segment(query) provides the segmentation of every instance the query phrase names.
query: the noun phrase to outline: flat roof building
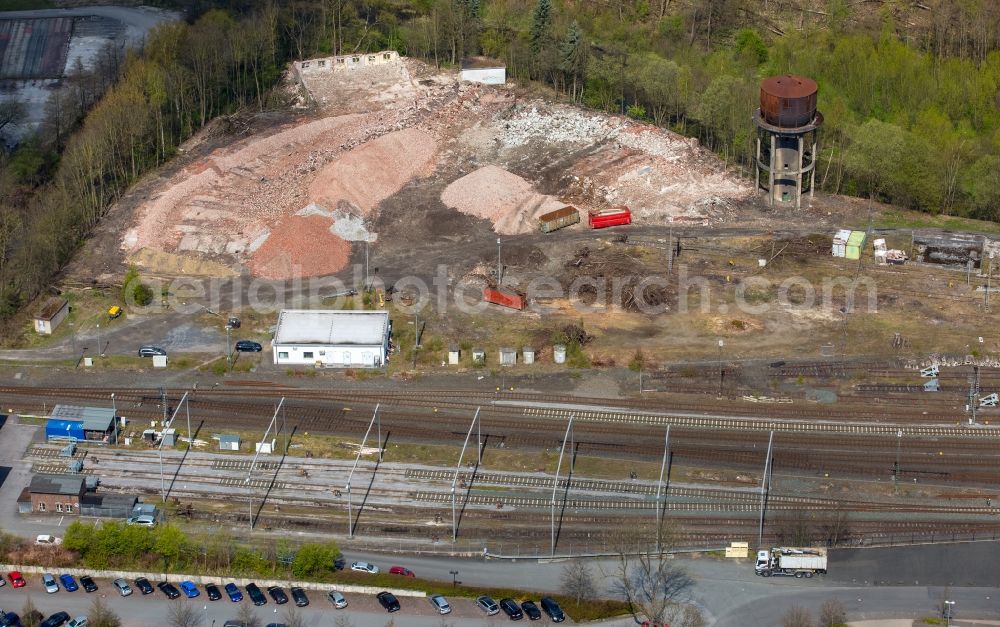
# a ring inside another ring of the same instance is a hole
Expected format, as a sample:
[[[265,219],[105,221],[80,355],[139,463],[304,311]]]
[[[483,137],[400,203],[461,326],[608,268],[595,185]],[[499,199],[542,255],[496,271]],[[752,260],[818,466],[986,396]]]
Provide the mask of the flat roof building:
[[[377,368],[385,366],[388,359],[391,322],[387,311],[295,310],[283,310],[280,314],[272,346],[274,363],[284,365],[310,365],[318,367],[363,368]]]
[[[110,443],[117,443],[117,432],[118,420],[114,409],[65,405],[56,405],[53,409],[46,424],[45,434],[47,441],[56,440],[62,440]]]

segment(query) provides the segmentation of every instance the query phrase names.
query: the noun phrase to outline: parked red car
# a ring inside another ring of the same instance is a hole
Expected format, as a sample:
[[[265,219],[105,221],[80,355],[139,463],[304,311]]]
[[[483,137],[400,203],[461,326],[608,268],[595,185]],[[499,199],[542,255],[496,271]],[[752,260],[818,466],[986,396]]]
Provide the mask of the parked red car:
[[[394,574],[411,577],[415,577],[415,573],[407,568],[400,566],[392,566],[389,571],[390,574]]]
[[[19,571],[11,571],[8,575],[9,580],[10,580],[13,587],[18,588],[23,587],[27,584]]]

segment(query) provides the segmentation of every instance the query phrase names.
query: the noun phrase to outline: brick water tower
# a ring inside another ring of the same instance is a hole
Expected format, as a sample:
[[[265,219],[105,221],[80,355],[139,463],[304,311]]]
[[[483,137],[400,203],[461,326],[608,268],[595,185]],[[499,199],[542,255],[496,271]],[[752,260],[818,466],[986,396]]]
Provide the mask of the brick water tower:
[[[758,130],[756,156],[758,189],[768,191],[768,206],[793,203],[796,208],[801,207],[802,192],[808,190],[811,200],[814,186],[817,129],[822,125],[823,117],[817,109],[817,83],[808,78],[791,74],[766,78],[760,86],[760,108],[754,112],[753,117]]]

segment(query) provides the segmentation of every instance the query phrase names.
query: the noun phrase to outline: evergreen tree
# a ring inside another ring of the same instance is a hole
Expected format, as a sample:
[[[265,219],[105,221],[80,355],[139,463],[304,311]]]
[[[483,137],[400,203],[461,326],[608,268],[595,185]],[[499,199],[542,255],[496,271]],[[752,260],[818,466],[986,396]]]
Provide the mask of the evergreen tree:
[[[534,77],[544,80],[549,76],[554,68],[552,44],[552,13],[551,0],[538,0],[533,14],[530,32],[530,43],[534,66]]]
[[[559,69],[564,73],[567,87],[574,100],[578,98],[582,91],[586,66],[588,58],[588,50],[583,33],[577,21],[573,20],[568,30],[566,37],[562,43],[560,50],[560,64]]]

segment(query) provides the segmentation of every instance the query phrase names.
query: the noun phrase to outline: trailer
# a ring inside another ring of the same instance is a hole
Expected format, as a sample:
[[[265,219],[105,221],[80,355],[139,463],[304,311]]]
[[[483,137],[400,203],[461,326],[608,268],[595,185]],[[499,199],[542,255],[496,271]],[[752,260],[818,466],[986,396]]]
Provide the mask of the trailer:
[[[490,303],[518,310],[523,310],[526,304],[526,299],[524,295],[510,290],[506,290],[498,288],[487,287],[483,289],[483,296],[484,300]]]
[[[604,228],[614,226],[631,224],[631,213],[629,208],[625,204],[604,209],[591,209],[588,214],[588,221],[590,228],[595,229]]]
[[[827,574],[827,552],[824,548],[778,547],[767,550],[758,550],[755,571],[758,576],[793,576],[797,578],[810,578],[815,574]]]
[[[540,227],[541,232],[548,233],[580,222],[580,218],[579,211],[574,206],[566,206],[557,210],[544,214],[539,217]]]

